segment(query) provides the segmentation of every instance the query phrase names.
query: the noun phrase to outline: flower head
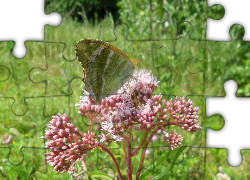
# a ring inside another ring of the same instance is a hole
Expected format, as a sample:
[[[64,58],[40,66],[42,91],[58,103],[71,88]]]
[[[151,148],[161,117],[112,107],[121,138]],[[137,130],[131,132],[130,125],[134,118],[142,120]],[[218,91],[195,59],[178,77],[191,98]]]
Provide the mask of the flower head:
[[[117,93],[108,97],[104,98],[99,105],[96,105],[92,99],[88,96],[88,92],[84,92],[86,96],[82,96],[80,102],[77,106],[79,106],[79,114],[89,118],[95,119],[101,127],[99,129],[106,132],[106,136],[110,136],[109,140],[120,141],[122,138],[124,132],[131,126],[136,126],[140,128],[140,130],[145,130],[149,131],[157,125],[157,122],[155,122],[155,117],[159,121],[163,122],[163,120],[167,117],[159,113],[162,113],[160,102],[163,96],[159,95],[152,96],[153,92],[157,86],[158,83],[157,78],[151,75],[151,71],[144,70],[134,72],[134,78],[127,82],[119,89]],[[107,140],[103,135],[100,135],[101,141]]]
[[[155,134],[152,138],[152,141],[156,141],[157,140],[157,136]]]
[[[42,138],[50,140],[46,143],[45,148],[47,148],[52,152],[46,153],[48,163],[53,167],[54,167],[54,171],[65,172],[70,168],[71,164],[84,155],[92,147],[94,147],[98,140],[94,139],[95,135],[96,134],[91,132],[87,134],[85,132],[83,135],[79,133],[78,129],[71,123],[69,117],[65,114],[58,114],[58,116],[53,116],[53,118],[48,125],[49,130],[45,130],[45,134]]]
[[[150,154],[150,150],[146,149],[145,154],[145,155],[149,155]]]
[[[134,72],[134,77],[127,82],[114,94],[101,100],[100,104],[96,104],[89,96],[88,92],[85,91],[85,96],[82,96],[80,102],[77,106],[79,106],[79,114],[97,122],[100,126],[95,128],[103,132],[99,137],[101,142],[121,141],[124,137],[124,134],[130,126],[139,131],[144,131],[149,132],[156,127],[165,125],[164,128],[171,119],[173,123],[168,125],[175,125],[180,127],[184,130],[193,133],[201,128],[197,125],[198,117],[196,114],[199,108],[193,108],[191,99],[186,102],[184,98],[167,101],[162,99],[162,94],[153,95],[153,93],[158,84],[157,78],[151,75],[151,71],[147,70],[140,70]],[[176,142],[170,147],[176,148],[180,144]],[[174,138],[174,135],[170,138]]]
[[[164,140],[166,140],[170,146],[172,150],[176,148],[180,145],[181,145],[182,140],[183,142],[183,138],[182,136],[177,134],[177,133],[172,130],[170,134],[171,135],[168,135],[164,136]]]
[[[163,100],[163,103],[166,107],[169,112],[169,118],[172,118],[175,123],[176,121],[176,125],[180,126],[182,129],[187,131],[193,133],[200,129],[199,124],[197,124],[198,120],[198,116],[196,114],[198,110],[198,107],[194,107],[193,109],[193,103],[191,100],[185,101],[184,97],[181,97],[178,102],[177,98],[174,99],[174,103],[172,99],[168,101]]]
[[[231,180],[231,179],[227,174],[219,173],[215,176],[217,176],[218,180]]]

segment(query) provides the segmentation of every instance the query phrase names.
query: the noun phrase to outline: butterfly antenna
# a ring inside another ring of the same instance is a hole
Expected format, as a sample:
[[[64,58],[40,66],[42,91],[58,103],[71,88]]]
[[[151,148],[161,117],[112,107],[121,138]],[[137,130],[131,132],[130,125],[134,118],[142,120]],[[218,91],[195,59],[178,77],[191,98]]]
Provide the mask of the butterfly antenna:
[[[147,55],[163,47],[163,45],[159,47],[158,48],[151,51],[145,54],[142,54],[141,52],[141,54],[144,58],[146,54]]]

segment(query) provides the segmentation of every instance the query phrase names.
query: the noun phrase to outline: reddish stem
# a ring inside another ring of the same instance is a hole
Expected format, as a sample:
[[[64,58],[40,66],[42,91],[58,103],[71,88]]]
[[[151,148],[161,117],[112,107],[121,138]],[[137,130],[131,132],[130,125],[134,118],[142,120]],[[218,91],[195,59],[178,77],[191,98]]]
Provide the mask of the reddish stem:
[[[89,128],[88,129],[88,133],[92,132],[91,131],[92,124],[92,120],[90,120]]]
[[[128,158],[127,155],[126,150],[125,146],[126,148],[125,142],[126,141],[122,140],[124,153],[126,161],[126,163],[128,159],[126,158]]]
[[[179,125],[175,122],[168,122],[168,123],[161,125],[163,127],[170,126],[168,125],[173,125],[177,126]],[[157,129],[158,129],[158,128],[157,127]],[[160,127],[160,126],[159,126],[159,127]]]
[[[147,138],[148,133],[146,133],[142,142],[139,147],[138,147],[134,153],[132,153],[132,158],[134,156],[138,153],[145,142],[146,140],[146,136]]]
[[[141,159],[139,168],[137,173],[136,180],[138,180],[139,179],[143,164],[145,156],[145,153],[148,145],[152,138],[156,133],[160,128],[161,130],[161,126],[160,126],[154,130],[151,134],[146,143],[145,147],[144,147]],[[166,125],[169,123],[165,124]]]
[[[146,138],[148,134],[149,133],[146,133],[142,142],[139,147],[138,147],[134,153],[132,153],[132,158],[134,156],[139,152],[146,140]],[[176,123],[174,122],[171,122],[167,123],[161,126],[164,127],[171,125],[176,125]],[[162,128],[157,128],[157,131],[160,129]]]
[[[121,174],[120,169],[116,160],[116,159],[110,150],[101,144],[98,144],[98,146],[99,146],[110,155],[116,167],[119,177],[120,180],[124,180],[123,176]]]
[[[128,180],[132,180],[132,168],[131,157],[132,157],[131,154],[132,156],[131,151],[131,143],[130,139],[131,141],[131,136],[132,126],[130,126],[129,129],[129,141],[127,142],[128,146],[128,156],[127,160],[128,172]]]

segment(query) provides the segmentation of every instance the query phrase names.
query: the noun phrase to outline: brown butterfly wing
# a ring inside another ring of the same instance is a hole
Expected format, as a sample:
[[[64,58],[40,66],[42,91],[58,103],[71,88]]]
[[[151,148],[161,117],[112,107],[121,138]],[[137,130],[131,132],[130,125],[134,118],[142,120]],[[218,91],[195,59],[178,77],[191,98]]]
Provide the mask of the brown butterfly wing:
[[[131,61],[122,51],[107,43],[103,41],[97,40],[85,39],[80,41],[76,45],[76,54],[83,67],[86,74],[85,84],[85,88],[90,94],[93,99],[98,102],[103,98],[111,95],[115,93],[132,75],[135,68],[134,64]]]

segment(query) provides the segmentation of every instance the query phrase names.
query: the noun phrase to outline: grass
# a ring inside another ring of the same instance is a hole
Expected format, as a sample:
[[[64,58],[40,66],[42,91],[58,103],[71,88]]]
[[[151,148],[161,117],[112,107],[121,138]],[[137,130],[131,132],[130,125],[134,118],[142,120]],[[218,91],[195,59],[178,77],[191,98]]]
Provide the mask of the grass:
[[[1,94],[0,130],[1,134],[13,135],[13,142],[8,145],[3,145],[0,149],[1,160],[0,171],[10,179],[67,179],[71,177],[66,173],[53,172],[51,167],[44,162],[44,143],[41,138],[47,123],[51,120],[51,116],[60,113],[67,113],[77,128],[82,132],[86,132],[88,121],[80,116],[74,104],[78,102],[84,86],[81,80],[82,76],[82,69],[75,56],[75,43],[81,39],[86,38],[102,39],[121,49],[132,58],[139,58],[138,69],[146,68],[152,70],[153,75],[157,77],[160,82],[156,92],[162,94],[165,99],[184,96],[193,101],[195,106],[199,106],[199,124],[203,127],[200,131],[193,135],[176,128],[174,129],[184,137],[183,145],[188,146],[178,160],[166,179],[212,179],[218,172],[217,167],[222,166],[231,179],[249,179],[247,151],[241,151],[244,158],[243,164],[236,168],[230,167],[227,162],[227,151],[223,149],[205,149],[206,143],[206,128],[220,129],[223,125],[223,120],[221,116],[206,117],[205,106],[207,96],[224,96],[223,82],[230,76],[230,69],[234,68],[240,60],[237,53],[241,47],[238,44],[238,40],[230,42],[197,41],[189,39],[189,32],[184,32],[178,40],[146,41],[126,41],[126,26],[115,26],[108,17],[99,24],[93,25],[86,23],[80,24],[66,18],[59,27],[45,26],[45,42],[35,42],[29,41],[25,43],[29,53],[22,59],[17,59],[12,56],[13,42],[1,42],[0,63],[1,80],[0,84]],[[88,154],[86,161],[89,172],[101,172],[111,174],[115,173],[113,164],[108,156],[103,152],[97,149]],[[158,134],[158,139],[149,146],[150,153],[145,160],[145,168],[151,165],[157,158],[170,150]],[[122,152],[119,148],[119,142],[118,145],[112,144],[113,151],[121,165],[125,164]],[[171,158],[151,173],[153,177],[160,173],[171,163]],[[127,170],[123,167],[122,174],[126,175]]]

